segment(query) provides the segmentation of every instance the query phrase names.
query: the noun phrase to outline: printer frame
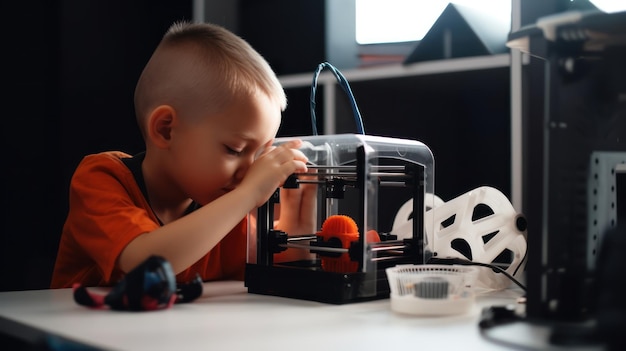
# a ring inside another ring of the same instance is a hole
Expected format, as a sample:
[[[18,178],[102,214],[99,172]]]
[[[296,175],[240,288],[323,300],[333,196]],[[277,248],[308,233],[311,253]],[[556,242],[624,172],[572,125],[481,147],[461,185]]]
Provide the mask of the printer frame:
[[[311,163],[307,174],[294,174],[284,183],[283,188],[296,188],[305,183],[317,184],[317,225],[319,231],[323,222],[332,215],[345,214],[353,218],[359,229],[359,238],[351,243],[349,249],[331,245],[315,233],[293,235],[274,229],[274,206],[280,203],[280,189],[258,210],[256,216],[250,216],[250,225],[248,241],[248,261],[246,266],[245,283],[250,293],[279,296],[337,304],[384,298],[389,296],[389,286],[385,272],[386,268],[400,264],[423,264],[430,252],[424,224],[425,208],[433,205],[425,203],[426,193],[433,193],[433,164],[432,154],[426,146],[419,141],[360,135],[344,135],[300,137],[308,147],[301,148]],[[379,208],[388,208],[387,204],[379,204],[380,196],[388,188],[399,188],[402,194],[397,200],[403,202],[412,199],[412,232],[410,237],[399,237],[378,223]],[[323,257],[338,254],[349,254],[350,259],[359,263],[357,271],[347,272],[325,271],[320,264]],[[275,262],[275,255],[286,250],[309,250],[311,258],[297,261]],[[371,241],[364,233],[375,229],[381,241]],[[277,145],[292,138],[278,138]]]

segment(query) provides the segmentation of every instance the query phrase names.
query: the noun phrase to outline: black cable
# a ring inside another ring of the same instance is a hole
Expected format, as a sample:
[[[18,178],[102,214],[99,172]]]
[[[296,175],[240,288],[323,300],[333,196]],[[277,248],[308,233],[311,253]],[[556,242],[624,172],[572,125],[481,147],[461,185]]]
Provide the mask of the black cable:
[[[503,269],[495,265],[478,262],[475,262],[463,259],[457,258],[439,258],[433,257],[427,262],[430,264],[446,264],[451,265],[455,264],[459,265],[476,266],[486,267],[495,270],[500,273],[504,275],[526,292],[527,288],[520,282],[507,272]]]
[[[486,340],[490,342],[501,346],[518,350],[535,351],[547,351],[547,349],[542,347],[532,347],[528,344],[519,343],[504,339],[492,336],[489,332],[492,326],[488,327],[479,326],[479,331],[481,336]],[[497,327],[503,324],[499,324],[492,327]]]

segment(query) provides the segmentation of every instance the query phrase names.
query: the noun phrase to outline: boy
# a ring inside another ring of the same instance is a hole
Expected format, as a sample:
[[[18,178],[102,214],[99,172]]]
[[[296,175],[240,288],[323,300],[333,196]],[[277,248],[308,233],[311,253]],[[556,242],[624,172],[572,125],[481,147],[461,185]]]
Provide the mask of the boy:
[[[277,78],[265,60],[241,38],[218,26],[207,24],[176,23],[169,28],[141,74],[135,90],[135,105],[137,120],[145,142],[146,152],[133,156],[115,151],[86,156],[75,171],[70,187],[70,208],[63,230],[51,284],[52,288],[71,287],[74,282],[87,286],[110,286],[151,255],[160,255],[170,262],[179,282],[190,281],[198,272],[203,280],[243,279],[246,254],[246,215],[265,202],[291,173],[307,171],[307,159],[299,150],[300,140],[272,147],[286,103],[285,94]],[[304,186],[299,189],[283,190],[281,218],[277,227],[289,233],[314,233],[311,201],[313,190]]]

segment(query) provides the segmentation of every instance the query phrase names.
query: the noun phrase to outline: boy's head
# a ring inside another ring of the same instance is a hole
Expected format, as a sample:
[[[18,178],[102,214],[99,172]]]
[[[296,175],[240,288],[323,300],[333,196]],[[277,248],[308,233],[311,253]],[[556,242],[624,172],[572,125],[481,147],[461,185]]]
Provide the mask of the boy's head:
[[[176,189],[174,193],[167,196],[191,198],[202,204],[207,203],[236,187],[260,152],[271,143],[279,128],[282,110],[286,107],[286,97],[278,79],[265,60],[242,39],[221,27],[209,24],[176,23],[168,30],[143,71],[135,90],[135,106],[138,122],[146,143],[146,158],[144,162],[144,177],[157,177],[160,189]]]
[[[153,109],[161,105],[171,105],[183,117],[199,118],[216,113],[229,104],[237,96],[254,94],[261,92],[265,94],[283,111],[286,106],[286,99],[284,91],[275,74],[262,56],[249,45],[246,41],[220,26],[204,23],[177,22],[169,28],[139,78],[135,92],[135,109],[140,129],[145,138],[145,123]]]

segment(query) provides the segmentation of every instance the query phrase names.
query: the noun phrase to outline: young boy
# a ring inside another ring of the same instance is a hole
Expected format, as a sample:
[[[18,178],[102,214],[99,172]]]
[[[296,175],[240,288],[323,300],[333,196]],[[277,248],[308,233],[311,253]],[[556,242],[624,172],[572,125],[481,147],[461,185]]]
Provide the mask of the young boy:
[[[246,215],[265,202],[291,173],[307,171],[307,159],[298,149],[300,141],[289,142],[277,147],[272,146],[286,103],[285,94],[276,76],[264,59],[242,39],[218,26],[206,24],[176,23],[170,27],[141,74],[135,92],[135,106],[138,123],[145,141],[145,152],[134,156],[115,151],[86,156],[75,171],[70,187],[70,208],[63,230],[51,284],[52,288],[70,287],[74,283],[90,286],[110,286],[151,255],[160,255],[170,262],[179,282],[190,281],[198,272],[203,280],[243,279],[246,256]],[[283,190],[281,218],[277,227],[290,233],[314,233],[311,200],[313,192],[305,186],[300,189]]]

